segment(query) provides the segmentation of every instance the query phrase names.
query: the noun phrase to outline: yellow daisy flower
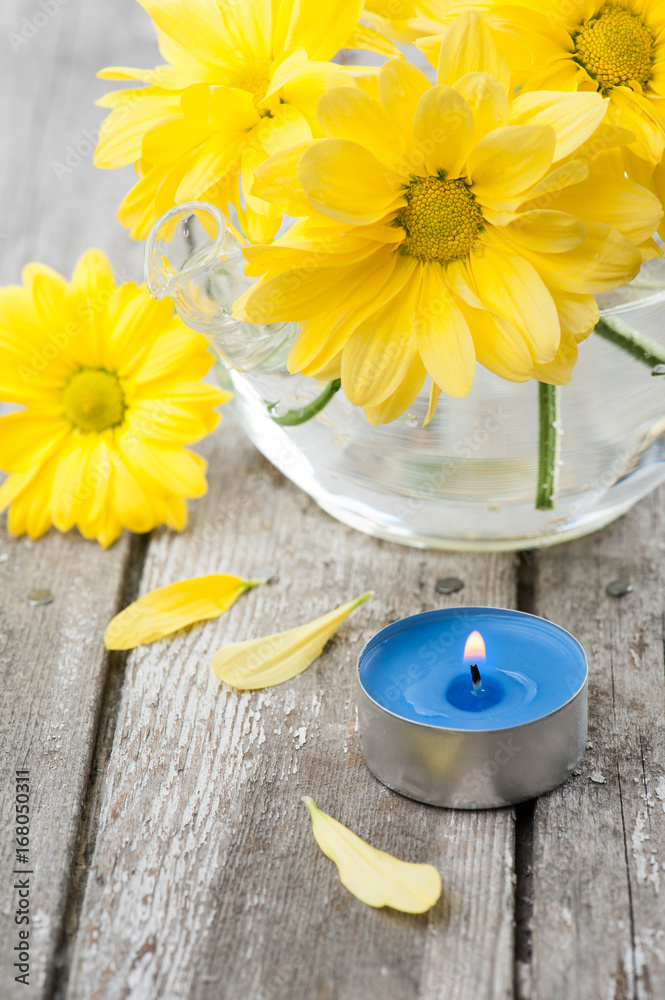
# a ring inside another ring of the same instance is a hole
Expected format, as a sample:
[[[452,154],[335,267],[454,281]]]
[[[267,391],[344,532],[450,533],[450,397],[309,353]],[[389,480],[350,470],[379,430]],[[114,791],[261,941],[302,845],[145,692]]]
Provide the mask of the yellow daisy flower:
[[[379,70],[379,101],[355,87],[334,87],[320,100],[319,122],[329,137],[277,155],[257,172],[257,193],[276,197],[278,189],[301,218],[272,246],[246,248],[247,274],[264,275],[235,305],[235,316],[251,322],[299,321],[302,332],[289,357],[290,370],[327,378],[341,377],[345,394],[377,424],[393,420],[411,404],[429,373],[434,383],[430,417],[440,390],[459,397],[471,391],[476,360],[500,377],[518,382],[533,378],[559,385],[568,381],[577,356],[577,344],[595,325],[599,313],[592,293],[619,287],[637,274],[643,257],[657,253],[650,238],[663,212],[657,199],[644,188],[603,168],[594,137],[606,110],[600,94],[525,94],[509,105],[506,86],[482,70],[483,65],[501,75],[501,62],[482,18],[472,11],[460,17],[446,36],[435,87],[415,67],[392,59]],[[604,142],[627,141],[617,129]]]
[[[89,250],[78,260],[70,283],[46,266],[32,263],[23,270],[24,285],[0,288],[0,399],[26,408],[0,418],[0,468],[10,474],[0,488],[0,512],[9,507],[8,528],[15,535],[42,536],[52,525],[64,532],[76,525],[84,536],[109,547],[125,527],[136,532],[147,532],[163,522],[180,531],[188,519],[185,498],[201,496],[206,490],[205,460],[182,447],[209,434],[220,418],[213,408],[229,398],[229,394],[199,382],[212,363],[205,340],[173,316],[172,302],[155,302],[144,288],[129,282],[116,287],[108,260],[99,250]]]
[[[267,241],[276,233],[281,217],[275,206],[249,194],[255,168],[275,151],[310,138],[316,130],[316,105],[332,74],[340,74],[342,67],[327,61],[346,44],[398,55],[394,46],[371,29],[358,24],[364,0],[244,0],[232,4],[214,0],[138,0],[154,21],[162,54],[169,64],[150,70],[114,67],[101,71],[101,78],[146,83],[148,87],[111,92],[97,103],[113,109],[103,125],[95,157],[97,167],[112,168],[134,163],[141,178],[119,206],[118,218],[137,240],[145,237],[154,222],[173,205],[200,199],[211,201],[227,212],[229,203],[236,207],[244,233],[251,241]]]
[[[557,0],[513,0],[507,5],[498,0],[475,4],[432,0],[431,7],[440,12],[442,33],[446,31],[461,11],[473,9],[484,13],[495,40],[510,64],[514,84],[524,90],[588,91],[599,93],[608,100],[607,122],[630,129],[635,135],[630,151],[654,164],[665,154],[665,3],[661,0],[571,0],[564,4]],[[443,35],[419,41],[420,46],[435,65],[438,46]],[[426,34],[431,34],[434,25],[431,21]]]

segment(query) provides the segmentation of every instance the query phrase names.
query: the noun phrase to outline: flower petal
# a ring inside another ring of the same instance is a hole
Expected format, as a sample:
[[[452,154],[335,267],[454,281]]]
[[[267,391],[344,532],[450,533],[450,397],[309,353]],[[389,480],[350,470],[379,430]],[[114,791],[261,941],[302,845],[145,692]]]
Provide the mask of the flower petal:
[[[561,191],[554,199],[553,205],[562,212],[569,212],[582,218],[611,225],[632,242],[639,244],[653,235],[663,215],[663,210],[659,199],[644,187],[622,176],[592,170],[588,179]]]
[[[293,47],[303,47],[311,60],[328,60],[340,49],[344,46],[361,17],[363,6],[363,0],[298,0],[298,2],[283,2],[278,5],[279,13],[273,33],[273,49],[275,53]]]
[[[612,290],[626,283],[636,276],[641,266],[641,258],[639,250],[615,229],[602,223],[587,222],[587,240],[572,250],[557,254],[546,254],[520,247],[519,252],[523,257],[531,262],[549,287],[578,294],[593,293]]]
[[[331,88],[320,100],[317,113],[319,124],[328,138],[344,139],[364,146],[383,164],[391,170],[397,170],[400,157],[403,153],[404,143],[402,136],[380,101],[373,100],[358,87],[339,87]]]
[[[381,305],[357,326],[345,345],[342,356],[342,388],[347,398],[357,406],[376,407],[395,391],[406,376],[416,353],[415,328],[415,312],[420,290],[421,267],[413,258],[407,258],[403,267],[408,276],[399,292]]]
[[[416,318],[416,340],[419,353],[428,372],[439,388],[454,397],[465,397],[471,389],[474,377],[476,357],[472,337],[467,324],[451,293],[444,283],[439,265],[429,264],[425,269]]]
[[[472,190],[477,197],[494,203],[515,198],[539,182],[551,165],[555,147],[556,137],[553,129],[535,126],[506,126],[489,133],[481,139],[470,155],[468,162],[468,172],[473,183]]]
[[[430,387],[430,393],[428,409],[427,413],[423,422],[423,427],[428,426],[434,417],[441,392],[440,388],[433,380]]]
[[[379,70],[379,94],[382,102],[391,118],[404,138],[407,155],[415,150],[413,136],[413,120],[418,101],[431,85],[424,73],[416,67],[403,60],[389,60]]]
[[[474,143],[474,120],[470,108],[455,89],[445,86],[434,86],[424,93],[417,106],[414,124],[414,139],[423,156],[425,167],[429,173],[435,175],[442,171],[452,178],[459,177]]]
[[[572,215],[564,211],[536,210],[524,212],[503,228],[504,232],[521,245],[537,250],[549,253],[563,252],[574,248],[583,242],[587,234],[586,227],[573,211]]]
[[[494,245],[485,244],[482,254],[471,254],[467,263],[468,271],[472,278],[471,286],[479,300],[489,310],[505,319],[522,334],[532,356],[537,363],[546,363],[552,360],[558,348],[560,339],[560,327],[557,312],[551,295],[542,279],[534,267],[520,255],[511,253],[508,247],[497,240]]]
[[[373,426],[389,423],[400,417],[414,401],[423,386],[427,373],[419,354],[415,354],[412,362],[402,381],[395,391],[376,407],[366,407],[365,412],[368,419]]]
[[[475,137],[476,143],[489,132],[506,125],[509,118],[509,104],[505,90],[495,79],[486,73],[474,72],[467,75],[456,81],[454,88],[464,99],[471,110],[474,120]]]
[[[510,76],[506,60],[499,54],[484,16],[476,10],[467,10],[456,18],[446,34],[441,47],[437,75],[437,83],[451,86],[468,73],[479,72],[487,73],[498,81],[507,92],[510,81]]]
[[[341,883],[362,902],[373,907],[389,906],[406,913],[424,913],[438,901],[442,890],[441,878],[437,869],[430,865],[405,862],[374,848],[332,817],[321,811],[310,797],[304,797],[303,801],[310,812],[314,837],[321,850],[337,866]]]
[[[251,690],[274,686],[289,680],[305,670],[318,658],[327,642],[356,607],[372,596],[372,592],[367,592],[356,599],[309,623],[290,630],[262,638],[233,643],[223,647],[212,657],[211,668],[220,679],[234,687],[243,690]]]
[[[215,618],[230,608],[242,593],[258,585],[261,581],[243,579],[230,575],[215,574],[180,581],[149,592],[131,604],[112,619],[105,632],[105,645],[107,649],[117,650],[134,648],[139,645],[152,642],[197,622]]]
[[[305,216],[311,211],[311,207],[297,178],[296,168],[303,154],[312,142],[303,142],[295,145],[274,154],[256,169],[251,194],[277,205],[284,212],[295,217]]]
[[[377,222],[393,209],[406,203],[403,193],[403,179],[381,164],[368,150],[354,142],[343,140],[325,140],[308,148],[300,159],[297,169],[297,174],[311,205],[330,218],[353,224],[368,224]]]
[[[535,91],[519,95],[512,103],[510,111],[510,123],[517,125],[535,125],[552,127],[556,135],[556,145],[553,160],[555,162],[572,153],[593,134],[604,118],[607,108],[607,103],[599,93],[587,92],[572,93]]]
[[[570,381],[574,367],[577,361],[578,349],[576,340],[569,334],[562,334],[559,348],[555,357],[552,361],[546,364],[534,365],[533,376],[541,382],[553,385],[565,385]]]

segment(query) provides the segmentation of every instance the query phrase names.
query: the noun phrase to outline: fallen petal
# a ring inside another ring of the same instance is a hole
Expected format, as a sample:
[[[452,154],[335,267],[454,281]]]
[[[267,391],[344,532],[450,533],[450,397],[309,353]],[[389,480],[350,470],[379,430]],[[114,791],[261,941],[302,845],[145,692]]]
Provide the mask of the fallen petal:
[[[260,584],[260,580],[243,580],[234,576],[217,574],[188,579],[152,591],[131,604],[112,619],[107,628],[105,635],[105,647],[111,650],[130,649],[144,643],[149,643],[197,622],[218,617],[231,606],[244,591]]]
[[[325,645],[352,611],[371,596],[373,592],[367,592],[356,599],[309,623],[290,630],[261,638],[234,643],[224,646],[212,657],[211,668],[219,678],[234,687],[243,690],[259,689],[281,684],[307,669],[321,653]]]
[[[304,796],[303,801],[311,814],[314,836],[323,853],[337,865],[341,883],[362,902],[373,907],[389,906],[400,911],[411,913],[423,913],[432,907],[440,897],[442,889],[440,874],[432,865],[405,862],[374,848],[329,815],[319,810],[312,798]]]

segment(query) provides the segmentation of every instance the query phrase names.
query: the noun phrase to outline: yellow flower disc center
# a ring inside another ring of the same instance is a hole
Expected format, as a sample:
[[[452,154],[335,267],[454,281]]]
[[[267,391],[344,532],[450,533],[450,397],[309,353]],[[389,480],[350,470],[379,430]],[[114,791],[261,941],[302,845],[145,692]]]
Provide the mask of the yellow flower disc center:
[[[62,403],[65,417],[76,428],[85,432],[100,432],[121,423],[125,412],[125,398],[117,376],[104,370],[92,369],[83,369],[74,374],[65,387],[62,396]]]
[[[397,220],[406,231],[407,235],[401,246],[401,252],[411,255],[422,260],[435,260],[446,263],[467,257],[483,223],[482,211],[463,178],[447,180],[431,176],[413,181],[406,193],[408,204],[398,212]]]
[[[636,83],[643,87],[649,83],[654,57],[655,40],[652,31],[642,20],[625,9],[608,5],[600,10],[597,16],[582,23],[574,38],[575,50],[575,59],[599,85],[599,89],[604,92],[612,87]]]
[[[253,96],[254,105],[256,106],[261,102],[268,90],[270,83],[270,63],[266,61],[244,66],[236,75],[233,80],[231,86],[250,92]]]

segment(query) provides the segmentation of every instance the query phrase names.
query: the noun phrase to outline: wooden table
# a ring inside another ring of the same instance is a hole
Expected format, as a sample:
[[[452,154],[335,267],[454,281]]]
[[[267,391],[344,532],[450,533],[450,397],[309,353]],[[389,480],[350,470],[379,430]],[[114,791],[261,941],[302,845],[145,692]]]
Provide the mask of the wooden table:
[[[183,535],[158,530],[146,538],[124,538],[106,553],[76,535],[51,534],[36,544],[0,533],[0,746],[3,779],[0,831],[1,996],[85,1000],[361,1000],[374,995],[386,1000],[658,1000],[665,997],[665,774],[663,641],[665,493],[651,497],[617,524],[585,541],[536,553],[469,556],[411,550],[373,540],[338,525],[268,465],[227,418],[201,449],[210,461],[210,493],[191,507],[191,523]],[[354,699],[354,661],[364,639],[393,618],[462,602],[519,607],[558,621],[581,639],[590,657],[590,743],[578,773],[556,792],[514,809],[467,813],[428,808],[391,793],[368,773],[359,748]],[[134,0],[45,0],[42,5],[2,0],[0,249],[3,283],[17,281],[22,263],[36,258],[68,273],[79,253],[92,244],[108,252],[120,277],[141,278],[141,251],[115,222],[115,209],[131,181],[131,171],[100,172],[92,164],[92,145],[102,114],[91,102],[108,88],[93,73],[105,64],[152,65],[158,61],[149,20]],[[367,908],[341,888],[335,867],[316,848],[301,797],[305,794],[382,850],[439,866],[444,898],[429,914],[417,917]],[[111,616],[140,592],[187,576],[220,571],[247,575],[267,565],[278,573],[273,583],[243,597],[225,617],[126,655],[105,655],[101,636]],[[219,684],[207,665],[220,644],[298,624],[371,587],[376,599],[358,609],[311,670],[281,688],[239,694]],[[29,767],[32,790],[31,993],[14,981],[15,910],[13,820],[14,771]],[[451,574],[465,580],[464,591],[449,598],[435,593],[436,580]],[[634,592],[619,600],[605,595],[605,585],[619,577],[632,581]],[[51,588],[56,600],[48,606],[30,607],[26,594],[35,587]]]

